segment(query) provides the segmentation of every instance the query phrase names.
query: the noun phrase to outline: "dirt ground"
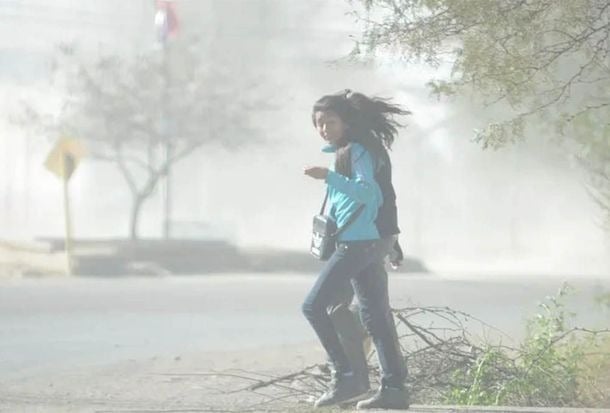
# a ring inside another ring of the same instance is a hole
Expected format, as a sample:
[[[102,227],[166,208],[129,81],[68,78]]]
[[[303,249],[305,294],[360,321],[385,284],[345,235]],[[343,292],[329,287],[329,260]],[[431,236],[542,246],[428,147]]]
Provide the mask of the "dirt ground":
[[[285,402],[272,400],[274,393],[239,391],[255,382],[242,377],[254,375],[263,379],[289,373],[324,360],[322,350],[314,343],[295,346],[253,349],[248,351],[175,355],[171,357],[156,357],[144,360],[130,360],[102,367],[71,369],[67,371],[44,371],[36,375],[8,380],[0,383],[0,412],[11,412],[184,412],[309,411],[311,405],[305,396],[300,401],[292,400]]]

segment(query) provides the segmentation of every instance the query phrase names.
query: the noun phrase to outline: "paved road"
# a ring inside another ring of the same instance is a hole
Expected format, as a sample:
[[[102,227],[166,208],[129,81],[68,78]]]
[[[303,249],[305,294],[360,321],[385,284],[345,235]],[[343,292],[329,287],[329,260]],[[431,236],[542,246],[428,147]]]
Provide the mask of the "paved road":
[[[300,304],[314,279],[307,275],[236,275],[152,278],[127,277],[118,279],[93,278],[17,279],[0,279],[0,379],[31,376],[41,369],[66,369],[78,365],[101,365],[130,358],[138,358],[201,351],[236,350],[267,345],[296,344],[315,340],[313,333],[300,314]],[[445,278],[433,275],[419,276],[391,275],[392,306],[425,305],[446,306],[465,311],[503,330],[507,335],[517,339],[523,335],[524,319],[535,311],[539,301],[558,290],[563,280],[556,278],[523,277],[485,280]],[[570,300],[570,308],[578,313],[578,324],[602,327],[610,318],[595,307],[593,297],[599,291],[610,291],[610,279],[568,279],[578,292]]]

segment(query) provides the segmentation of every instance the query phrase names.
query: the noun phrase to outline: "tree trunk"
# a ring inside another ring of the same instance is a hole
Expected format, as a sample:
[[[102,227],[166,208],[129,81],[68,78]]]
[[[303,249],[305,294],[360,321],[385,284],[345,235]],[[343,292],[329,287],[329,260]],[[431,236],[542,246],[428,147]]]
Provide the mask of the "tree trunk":
[[[133,241],[138,240],[138,227],[140,211],[143,204],[146,198],[138,194],[133,197],[130,220],[130,239]]]
[[[141,209],[145,201],[149,199],[158,184],[160,176],[158,173],[149,177],[148,181],[143,190],[139,192],[132,193],[133,198],[131,210],[130,225],[130,236],[131,240],[138,240],[138,227]]]
[[[120,169],[129,187],[132,197],[130,220],[129,224],[130,228],[130,240],[138,240],[138,227],[141,209],[145,201],[150,197],[157,186],[160,179],[167,170],[167,164],[159,171],[152,170],[149,174],[145,184],[142,189],[139,189],[133,175],[130,172],[126,164],[120,155],[120,150],[117,157]]]

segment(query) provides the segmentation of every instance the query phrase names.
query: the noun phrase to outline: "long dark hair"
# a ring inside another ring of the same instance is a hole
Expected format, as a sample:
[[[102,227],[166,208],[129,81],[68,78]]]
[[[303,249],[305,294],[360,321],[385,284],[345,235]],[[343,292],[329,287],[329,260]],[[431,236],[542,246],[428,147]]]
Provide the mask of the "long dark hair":
[[[411,113],[386,99],[378,97],[369,97],[363,94],[346,89],[338,93],[324,96],[314,103],[312,113],[312,120],[315,127],[315,112],[334,111],[348,127],[347,133],[347,139],[343,146],[337,148],[335,166],[337,172],[349,177],[351,176],[351,142],[361,143],[371,154],[376,162],[383,156],[385,151],[390,150],[398,132],[397,128],[404,126],[393,118],[398,115],[407,115]]]

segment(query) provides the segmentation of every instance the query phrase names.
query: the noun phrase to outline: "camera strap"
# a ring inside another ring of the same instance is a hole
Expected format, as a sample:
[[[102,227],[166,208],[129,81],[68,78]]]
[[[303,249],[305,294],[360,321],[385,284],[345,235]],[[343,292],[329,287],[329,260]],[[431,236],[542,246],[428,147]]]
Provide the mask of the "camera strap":
[[[336,238],[347,229],[358,217],[362,212],[365,206],[364,204],[360,204],[356,210],[352,213],[346,223],[342,227],[338,228],[334,235]],[[328,186],[326,192],[319,215],[324,215],[324,213],[328,199],[329,195],[329,191]]]

